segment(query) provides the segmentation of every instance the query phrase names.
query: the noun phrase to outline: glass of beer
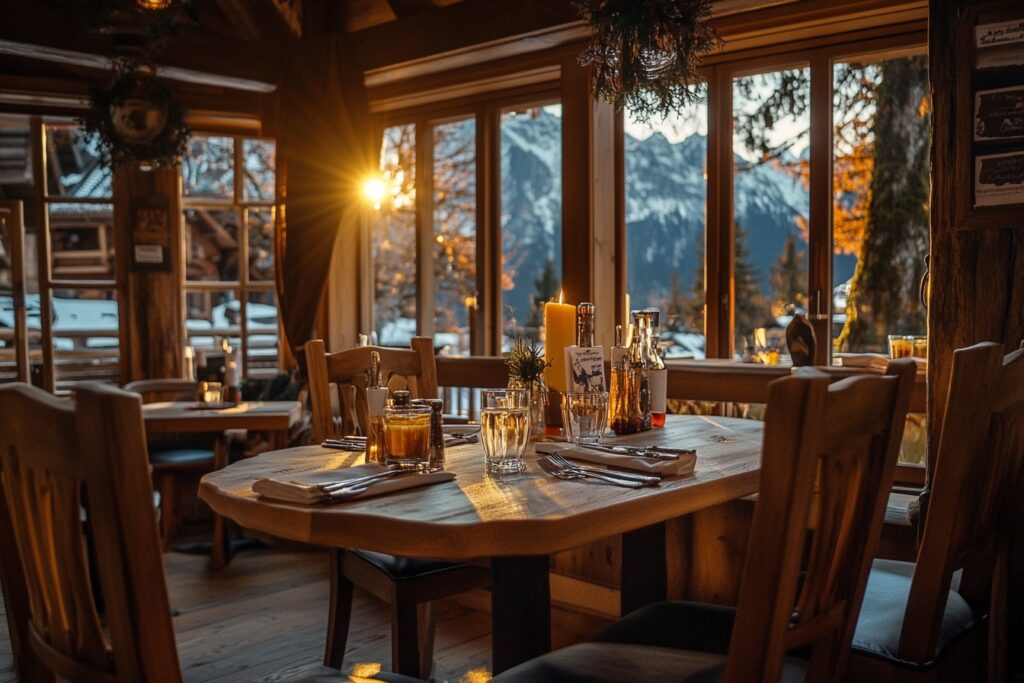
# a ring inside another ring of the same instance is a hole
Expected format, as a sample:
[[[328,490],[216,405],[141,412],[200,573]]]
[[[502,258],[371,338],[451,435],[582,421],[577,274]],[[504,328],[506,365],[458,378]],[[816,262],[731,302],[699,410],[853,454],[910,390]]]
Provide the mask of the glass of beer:
[[[384,408],[383,438],[384,437],[385,464],[399,468],[426,472],[429,468],[431,411],[430,406],[398,406]]]
[[[522,472],[525,468],[524,455],[527,447],[530,431],[529,391],[522,389],[492,389],[481,391],[481,440],[485,456],[486,472],[498,474],[509,474]]]
[[[889,354],[891,359],[906,358],[912,357],[913,349],[913,344],[912,337],[904,335],[888,335]]]

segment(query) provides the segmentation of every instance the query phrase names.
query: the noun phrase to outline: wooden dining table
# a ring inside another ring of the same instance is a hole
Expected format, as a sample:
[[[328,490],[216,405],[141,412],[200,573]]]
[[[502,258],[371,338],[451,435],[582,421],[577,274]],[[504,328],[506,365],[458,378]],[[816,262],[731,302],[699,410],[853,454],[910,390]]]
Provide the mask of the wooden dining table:
[[[755,493],[758,485],[763,424],[756,421],[719,417],[670,415],[665,428],[609,440],[615,443],[648,444],[697,449],[697,462],[693,475],[665,478],[657,487],[627,489],[589,480],[560,480],[547,475],[539,466],[532,452],[527,455],[527,468],[523,474],[494,476],[485,473],[482,446],[471,444],[448,448],[445,468],[457,474],[454,481],[331,505],[289,504],[262,498],[251,490],[254,481],[266,477],[287,479],[299,474],[362,464],[363,454],[309,446],[269,452],[203,476],[198,495],[218,513],[246,527],[286,539],[335,548],[358,548],[410,557],[461,560],[488,558],[492,568],[492,669],[496,673],[550,650],[551,630],[549,559],[553,554],[610,536],[623,536],[621,602],[622,614],[666,597],[665,521]]]
[[[272,448],[281,448],[287,445],[291,428],[302,418],[302,404],[297,401],[244,401],[231,406],[212,408],[190,401],[167,401],[143,404],[143,416],[145,428],[149,437],[159,434],[205,433],[222,435],[229,430],[252,430],[266,433]],[[211,568],[218,569],[226,565],[231,559],[232,543],[230,530],[224,519],[215,512],[213,542],[210,554]],[[228,441],[222,436],[214,441],[214,470],[228,466],[229,454]]]

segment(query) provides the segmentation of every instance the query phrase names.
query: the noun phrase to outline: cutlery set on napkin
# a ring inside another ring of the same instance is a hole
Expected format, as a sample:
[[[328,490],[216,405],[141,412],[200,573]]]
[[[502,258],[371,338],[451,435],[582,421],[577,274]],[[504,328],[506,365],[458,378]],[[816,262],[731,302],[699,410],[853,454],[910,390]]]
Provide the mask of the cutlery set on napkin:
[[[640,447],[620,445],[596,444],[575,445],[563,443],[546,442],[535,445],[543,469],[554,476],[564,479],[575,478],[593,478],[612,484],[634,488],[657,485],[663,476],[687,476],[693,474],[696,461],[696,451],[687,449],[673,449],[661,447]],[[577,461],[605,465],[601,468],[580,465]]]
[[[298,473],[289,479],[265,478],[254,481],[252,490],[262,496],[284,502],[305,504],[331,503],[374,496],[453,480],[456,474],[446,471],[424,473],[387,467],[374,463],[337,469]]]
[[[326,439],[321,443],[322,447],[354,452],[364,451],[366,447],[366,436],[346,436],[337,439],[331,438]],[[444,436],[446,448],[464,444],[475,443],[480,439],[478,433],[474,433],[458,431],[446,432]]]

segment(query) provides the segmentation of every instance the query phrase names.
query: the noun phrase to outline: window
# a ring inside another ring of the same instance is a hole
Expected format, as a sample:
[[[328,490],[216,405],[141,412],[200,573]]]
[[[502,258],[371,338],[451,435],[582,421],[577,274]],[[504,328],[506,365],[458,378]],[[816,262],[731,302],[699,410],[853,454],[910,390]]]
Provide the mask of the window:
[[[543,317],[543,303],[558,296],[561,281],[562,249],[562,132],[561,105],[523,106],[504,110],[501,114],[501,223],[502,247],[501,278],[503,325],[502,351],[508,351],[517,335],[539,340]]]
[[[49,233],[49,278],[40,291],[40,297],[47,297],[50,305],[50,350],[52,354],[54,383],[57,390],[68,389],[73,382],[85,380],[118,381],[120,377],[119,312],[117,297],[117,271],[114,258],[112,179],[110,168],[101,163],[98,150],[86,142],[75,125],[48,123],[43,126],[46,174],[44,201],[46,208],[46,229]],[[40,316],[46,309],[38,308]]]
[[[733,78],[734,228],[734,347],[738,356],[749,346],[764,346],[784,350],[784,330],[794,311],[807,307],[807,249],[809,210],[808,180],[809,162],[810,92],[809,69],[801,68]]]
[[[833,145],[834,202],[833,211],[833,346],[837,352],[887,352],[887,335],[926,335],[926,317],[918,292],[924,269],[923,255],[928,252],[929,130],[928,74],[926,54],[890,58],[840,61],[833,65],[833,114],[835,134]]]
[[[380,159],[382,191],[372,229],[372,250],[375,290],[374,327],[380,345],[408,346],[409,340],[417,334],[417,227],[416,204],[416,126],[411,124],[388,127],[384,132]]]
[[[707,105],[702,102],[689,111],[664,119],[641,123],[625,111],[625,220],[627,255],[627,287],[632,308],[657,307],[664,312],[664,347],[668,358],[705,358],[704,317],[704,256],[707,132]]]
[[[433,234],[434,334],[435,344],[450,355],[469,355],[472,351],[472,319],[475,313],[477,288],[476,189],[476,123],[474,118],[436,124],[433,129],[433,161],[432,180],[433,202]]]
[[[275,287],[274,239],[275,221],[275,145],[273,141],[232,136],[198,135],[192,139],[182,164],[184,261],[185,265],[185,330],[189,344],[202,351],[218,351],[222,340],[242,349],[243,371],[247,377],[273,375],[278,369],[278,312]]]

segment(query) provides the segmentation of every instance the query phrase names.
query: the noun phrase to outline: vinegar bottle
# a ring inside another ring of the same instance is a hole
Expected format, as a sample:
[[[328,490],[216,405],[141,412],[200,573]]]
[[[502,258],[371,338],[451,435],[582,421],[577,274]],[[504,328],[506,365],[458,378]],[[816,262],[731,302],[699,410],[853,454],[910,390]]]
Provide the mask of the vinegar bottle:
[[[650,327],[649,351],[647,355],[648,363],[648,376],[651,406],[651,421],[653,427],[663,427],[666,419],[667,405],[667,370],[658,347],[660,336],[660,311],[652,308],[641,312],[649,317]]]
[[[386,387],[382,387],[381,366],[380,353],[374,350],[371,354],[371,366],[367,376],[367,393],[368,415],[366,457],[367,463],[384,463],[386,459],[384,451],[383,434],[384,409],[386,404],[388,391]]]

